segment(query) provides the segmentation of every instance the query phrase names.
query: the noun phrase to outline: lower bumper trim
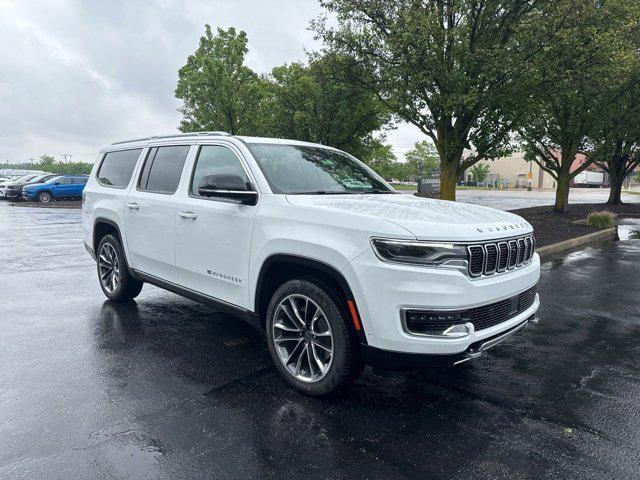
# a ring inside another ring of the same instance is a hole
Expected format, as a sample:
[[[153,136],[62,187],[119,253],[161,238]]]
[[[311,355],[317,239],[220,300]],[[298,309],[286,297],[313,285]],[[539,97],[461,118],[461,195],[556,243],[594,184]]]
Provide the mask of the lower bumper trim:
[[[443,367],[456,365],[481,356],[488,349],[499,344],[526,327],[531,323],[538,324],[538,318],[532,315],[528,319],[513,327],[492,337],[471,344],[466,351],[453,355],[419,354],[385,350],[367,345],[361,345],[361,350],[365,363],[376,368],[391,370],[408,370],[439,366]]]

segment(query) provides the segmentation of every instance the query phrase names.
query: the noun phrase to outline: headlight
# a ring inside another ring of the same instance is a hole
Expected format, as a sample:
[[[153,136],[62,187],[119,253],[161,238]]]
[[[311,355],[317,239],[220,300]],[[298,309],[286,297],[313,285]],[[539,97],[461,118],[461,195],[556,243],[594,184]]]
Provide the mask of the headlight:
[[[379,258],[385,261],[400,263],[436,266],[455,261],[463,262],[468,260],[468,254],[465,246],[448,243],[418,242],[381,239],[372,239],[372,245]]]

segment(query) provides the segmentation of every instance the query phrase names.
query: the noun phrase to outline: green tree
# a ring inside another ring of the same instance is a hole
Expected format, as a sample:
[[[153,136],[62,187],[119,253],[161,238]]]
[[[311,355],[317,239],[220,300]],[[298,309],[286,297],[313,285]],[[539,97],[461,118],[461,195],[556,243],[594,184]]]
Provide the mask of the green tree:
[[[34,163],[27,162],[19,163],[8,163],[0,165],[0,166],[5,169],[43,170],[42,171],[58,174],[89,174],[93,166],[93,163],[75,162],[62,162],[56,161],[54,157],[50,155],[45,154],[40,157],[38,161]]]
[[[388,145],[378,142],[375,146],[371,147],[361,159],[366,164],[386,180],[397,179],[398,171],[396,167],[398,163],[395,155],[392,151],[391,145]]]
[[[297,63],[275,67],[272,71],[266,88],[268,96],[262,105],[260,131],[262,135],[301,140],[320,143],[342,149],[358,157],[367,157],[369,151],[379,153],[382,146],[374,139],[374,133],[382,129],[389,120],[389,114],[374,94],[358,85],[354,79],[366,76],[366,72],[349,59],[339,55],[328,54],[323,56],[313,55],[308,65]]]
[[[244,64],[248,41],[245,31],[236,32],[235,28],[231,27],[226,30],[218,28],[217,35],[213,35],[211,28],[207,23],[205,27],[205,35],[200,38],[200,43],[194,54],[189,56],[186,63],[178,72],[178,80],[175,96],[184,102],[180,110],[183,116],[180,126],[180,131],[197,131],[220,130],[235,134],[255,134],[259,107],[263,92],[263,83],[256,73]]]
[[[481,183],[485,181],[490,171],[489,165],[485,163],[478,163],[473,165],[470,170],[472,178],[474,182]]]
[[[544,30],[539,33],[540,45],[545,45],[544,54],[538,57],[529,73],[539,86],[532,90],[526,107],[527,115],[519,130],[527,158],[536,162],[555,179],[557,184],[554,211],[563,213],[568,205],[569,188],[571,180],[590,165],[590,159],[572,171],[572,166],[578,152],[590,156],[593,149],[592,138],[596,135],[612,105],[611,89],[621,91],[623,85],[628,82],[629,64],[636,60],[633,44],[638,35],[638,7],[637,2],[588,0],[577,2],[570,0],[559,0],[552,15],[542,14]]]
[[[441,198],[455,200],[455,183],[461,173],[482,159],[492,159],[504,155],[512,148],[510,132],[516,120],[521,98],[526,94],[529,80],[527,66],[540,47],[522,40],[531,34],[533,14],[553,5],[550,0],[429,0],[425,1],[405,0],[390,1],[370,0],[320,0],[321,4],[337,21],[327,22],[324,17],[313,22],[313,27],[329,48],[352,57],[373,76],[358,80],[374,90],[389,109],[401,119],[415,125],[433,141],[439,155],[441,175]],[[474,152],[463,159],[465,149]]]
[[[414,148],[408,151],[405,156],[408,167],[413,175],[424,176],[428,175],[430,171],[438,168],[439,164],[438,154],[432,142],[426,140],[422,141],[419,141],[414,144]]]
[[[640,164],[640,78],[633,78],[631,88],[624,86],[621,92],[612,92],[614,96],[593,138],[594,147],[590,158],[609,175],[610,183],[610,192],[607,204],[622,204],[621,196],[623,183],[634,171]],[[640,76],[640,67],[636,71]]]

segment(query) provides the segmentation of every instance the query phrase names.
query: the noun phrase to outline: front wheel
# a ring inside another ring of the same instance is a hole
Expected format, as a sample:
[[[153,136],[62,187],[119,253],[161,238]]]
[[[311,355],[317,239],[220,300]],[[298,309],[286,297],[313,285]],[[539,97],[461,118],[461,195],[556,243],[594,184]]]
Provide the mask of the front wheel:
[[[343,310],[335,297],[323,287],[307,280],[297,279],[284,283],[273,295],[268,308],[266,325],[269,348],[273,360],[281,375],[294,387],[306,394],[314,396],[326,395],[345,387],[360,374],[362,367],[356,340],[347,327]]]
[[[104,293],[110,300],[118,302],[130,301],[139,295],[144,284],[136,279],[129,273],[125,256],[120,243],[118,239],[111,235],[105,235],[100,241],[97,252],[97,267],[100,285]]]
[[[43,191],[38,194],[38,200],[42,203],[48,203],[52,200],[52,196],[50,192]]]

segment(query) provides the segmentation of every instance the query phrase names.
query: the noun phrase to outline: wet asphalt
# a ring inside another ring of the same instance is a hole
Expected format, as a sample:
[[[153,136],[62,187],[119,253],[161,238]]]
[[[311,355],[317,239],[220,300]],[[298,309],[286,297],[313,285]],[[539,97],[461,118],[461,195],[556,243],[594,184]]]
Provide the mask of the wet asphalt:
[[[272,367],[263,339],[249,327],[206,307],[148,285],[134,305],[116,305],[105,301],[97,282],[94,263],[82,247],[80,211],[12,207],[0,202],[0,479],[109,478],[331,479],[520,478],[640,478],[640,240],[588,248],[545,262],[539,289],[542,300],[539,326],[530,327],[480,360],[451,369],[425,371],[396,378],[382,378],[367,371],[348,391],[327,399],[310,399],[288,388]]]

